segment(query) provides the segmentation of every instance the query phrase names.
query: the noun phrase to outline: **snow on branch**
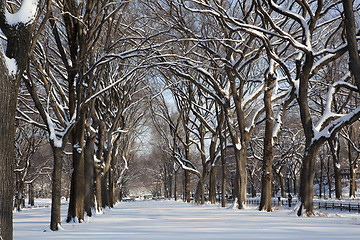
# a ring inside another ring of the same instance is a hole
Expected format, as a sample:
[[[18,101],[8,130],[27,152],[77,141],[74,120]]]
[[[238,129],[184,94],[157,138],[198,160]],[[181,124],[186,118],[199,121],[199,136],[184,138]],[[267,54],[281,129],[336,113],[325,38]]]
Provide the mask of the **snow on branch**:
[[[316,141],[322,138],[324,138],[328,139],[332,137],[343,127],[350,124],[359,119],[360,115],[360,107],[355,108],[353,111],[338,118],[325,127],[320,131],[318,131],[315,127],[314,130],[315,135],[314,133],[313,141]]]
[[[12,14],[7,11],[5,11],[5,16],[7,24],[8,24],[13,26],[18,24],[21,23],[25,25],[30,23],[34,20],[37,10],[37,8],[38,0],[23,0],[20,8],[16,13]]]
[[[281,6],[276,4],[273,0],[269,0],[269,3],[272,9],[277,12],[298,22],[301,26],[303,30],[304,34],[304,41],[306,46],[306,50],[310,52],[311,51],[312,51],[311,37],[311,33],[307,22],[304,17],[300,15],[290,11],[286,9]]]
[[[359,154],[360,154],[360,148],[357,147],[355,143],[350,137],[348,133],[345,133],[344,131],[340,133],[342,137],[346,139],[352,146],[355,151]]]
[[[122,169],[117,181],[117,184],[121,184],[121,182],[123,179],[125,175],[124,173],[129,169],[128,166],[128,162],[125,156],[122,156],[122,158],[124,162],[124,167]]]
[[[175,151],[175,156],[174,156],[177,161],[177,162],[181,167],[183,169],[187,171],[189,171],[195,174],[199,177],[201,177],[201,173],[196,169],[195,168],[193,164],[188,160],[186,159],[180,154],[176,152]],[[186,163],[190,164],[191,167],[189,167],[185,165]]]
[[[349,83],[344,81],[344,80],[349,78],[351,73],[347,73],[341,80],[336,82],[330,86],[326,97],[326,101],[325,108],[323,112],[322,116],[316,125],[315,128],[316,131],[319,132],[323,129],[327,122],[334,118],[338,118],[343,116],[347,116],[348,115],[333,113],[331,109],[334,97],[334,95],[339,88],[343,87],[349,89],[353,91],[357,91],[357,87]]]

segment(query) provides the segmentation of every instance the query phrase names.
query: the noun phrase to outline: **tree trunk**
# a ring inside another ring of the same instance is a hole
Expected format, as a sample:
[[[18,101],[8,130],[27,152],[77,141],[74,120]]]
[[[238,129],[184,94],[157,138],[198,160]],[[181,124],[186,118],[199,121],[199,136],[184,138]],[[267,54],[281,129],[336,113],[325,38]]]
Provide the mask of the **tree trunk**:
[[[303,163],[301,171],[300,188],[300,197],[301,205],[298,211],[298,216],[302,215],[302,208],[304,209],[307,216],[314,215],[313,207],[314,187],[314,182],[313,184],[314,179],[315,169],[314,171],[315,162],[318,150],[321,145],[321,142],[315,142],[306,148],[305,154],[303,158]]]
[[[29,194],[28,198],[29,197],[28,201],[29,199],[28,203],[30,206],[34,206],[34,191],[32,182],[28,184],[29,191],[28,196]]]
[[[335,195],[336,199],[342,199],[342,195],[341,172],[340,164],[337,163],[334,167],[334,171],[335,185]]]
[[[204,175],[206,176],[208,174],[204,174],[204,171],[203,172],[202,178],[201,176],[200,179],[199,179],[195,194],[195,201],[196,203],[200,203],[202,206],[205,202],[205,189],[204,182],[205,180]]]
[[[52,179],[52,197],[51,212],[51,216],[50,229],[53,231],[57,231],[59,226],[61,223],[61,186],[62,164],[62,152],[63,152],[62,148],[55,147],[53,143],[51,142],[53,153],[54,159],[54,163]]]
[[[286,192],[285,179],[282,173],[280,171],[279,176],[280,184],[281,192],[281,196],[282,198],[286,198]]]
[[[81,112],[79,121],[73,131],[73,170],[71,182],[70,199],[68,211],[67,222],[74,221],[76,217],[78,221],[81,222],[84,220],[84,208],[85,186],[84,163],[84,144],[85,122],[85,112]]]
[[[346,36],[348,47],[349,57],[350,59],[349,64],[350,70],[354,77],[358,89],[360,90],[360,59],[358,49],[357,38],[356,40],[357,32],[355,22],[353,6],[353,1],[351,0],[342,0],[344,11],[345,19],[344,17],[345,24],[344,24],[346,31]]]
[[[94,156],[95,152],[94,150],[95,138],[92,134],[88,134],[86,141],[84,157],[85,159],[85,191],[85,199],[84,206],[87,216],[91,217],[92,215],[92,208],[93,210],[95,205],[94,202]]]
[[[177,175],[178,171],[174,171],[175,176],[174,177],[174,198],[176,202],[178,200],[178,196],[177,183]]]
[[[331,200],[332,196],[332,186],[331,182],[332,182],[330,174],[330,157],[328,157],[327,171],[328,187],[328,196]]]
[[[96,204],[96,208],[97,212],[101,212],[102,206],[102,195],[101,172],[101,165],[96,163],[94,168],[95,180],[95,190]]]
[[[202,177],[199,179],[195,194],[195,202],[202,204],[206,203],[205,202],[205,182],[208,175],[207,166],[207,165],[204,160],[203,165]]]
[[[184,171],[185,173],[184,172],[185,180],[185,201],[189,203],[191,202],[191,198],[190,185],[190,172],[186,170]]]
[[[337,137],[336,139],[328,141],[333,160],[334,173],[335,183],[335,193],[336,199],[341,199],[342,197],[341,178],[341,166],[339,160],[340,160],[339,156],[340,152],[340,143]]]
[[[357,31],[355,21],[353,5],[353,0],[342,0],[345,19],[344,17],[345,25],[347,42],[348,46],[349,58],[350,58],[349,65],[350,70],[354,77],[358,89],[360,92],[360,59],[358,50],[357,35]],[[356,175],[354,167],[350,174],[354,178],[352,178],[350,186],[351,186],[350,192],[350,196],[353,194],[355,197],[356,182],[352,179],[357,177]],[[349,147],[349,156],[351,155],[350,146]],[[351,161],[353,160],[348,159]]]
[[[104,161],[104,155],[103,157],[105,146],[104,146],[106,135],[106,125],[104,121],[99,121],[98,134],[98,141],[96,155],[97,161],[94,165],[95,183],[95,192],[96,202],[97,212],[101,212],[103,206],[103,202],[102,197],[103,196],[102,189],[102,164]]]
[[[237,134],[232,125],[227,121],[232,142],[235,155],[236,168],[233,185],[233,194],[234,200],[237,200],[237,205],[239,209],[242,209],[246,203],[246,198],[247,176],[246,163],[247,149],[248,143],[247,136],[242,136],[242,141],[240,144],[240,139]],[[228,113],[227,116],[228,119]]]
[[[254,182],[251,182],[251,194],[252,198],[255,198],[257,193],[256,192],[256,188]]]
[[[226,165],[224,164],[222,164],[222,177],[221,194],[221,205],[222,207],[226,207]]]
[[[352,152],[352,147],[350,141],[348,141],[347,144],[348,152],[349,170],[350,182],[349,197],[352,198],[352,197],[355,198],[356,186],[356,161],[353,161]]]
[[[211,165],[210,172],[209,189],[209,200],[211,204],[215,204],[216,202],[216,166]]]
[[[16,175],[16,187],[14,203],[14,207],[17,211],[21,211],[22,202],[23,186],[22,176],[22,172],[18,171],[17,171],[15,175]]]
[[[105,173],[104,171],[101,180],[101,194],[102,204],[102,208],[109,206],[109,196],[108,191],[109,191],[108,187],[109,187],[108,183],[109,177],[109,171],[106,171]]]
[[[226,207],[226,160],[225,156],[226,152],[225,147],[225,140],[222,134],[222,126],[220,129],[220,139],[221,157],[222,175],[221,193],[222,193],[221,199],[221,203],[222,207]]]
[[[238,162],[239,166],[239,176],[240,184],[239,188],[238,197],[239,208],[243,209],[245,204],[246,206],[247,186],[247,173],[246,166],[247,148],[247,144],[245,144],[245,146],[241,148],[240,153],[240,158]]]
[[[323,157],[321,157],[321,161],[320,165],[321,163],[320,172],[320,177],[319,186],[320,194],[320,198],[322,198],[322,194],[323,180],[323,172],[324,168]]]
[[[191,201],[191,186],[190,171],[185,170],[185,194],[186,202],[190,203]],[[186,143],[185,150],[185,157],[189,162],[190,160],[190,148],[189,150],[190,144],[190,137],[188,131],[186,134],[185,145]]]
[[[350,186],[349,197],[352,198],[352,197],[355,198],[356,184],[356,170],[354,164],[351,164],[350,167],[349,172],[350,170]]]
[[[269,212],[272,211],[271,204],[272,180],[272,174],[273,170],[272,168],[273,162],[272,164],[273,158],[273,143],[274,115],[272,109],[271,102],[272,94],[276,78],[274,78],[273,73],[268,72],[270,73],[265,76],[267,87],[264,94],[264,103],[266,115],[265,130],[265,134],[263,152],[263,160],[261,186],[261,199],[260,203],[259,210],[264,210]]]
[[[172,192],[173,186],[173,174],[172,172],[169,176],[169,201],[172,197],[173,191]]]
[[[114,182],[114,171],[112,165],[109,171],[109,181],[108,179],[109,183],[109,193],[108,191],[109,197],[108,195],[109,203],[109,207],[112,208],[114,207],[114,192],[115,190],[114,185],[115,187]]]
[[[111,152],[111,156],[109,174],[109,205],[112,209],[114,206],[116,201],[115,198],[115,179],[114,170],[115,166],[116,156],[118,150],[119,144],[119,139],[117,138],[113,145]]]
[[[0,192],[0,238],[8,240],[13,239],[13,228],[12,224],[13,218],[13,196],[14,192],[13,171],[13,167],[15,154],[14,152],[15,126],[15,118],[18,86],[16,82],[7,75],[8,71],[3,59],[2,53],[0,53],[0,127]]]
[[[201,188],[204,186],[202,186],[203,184],[202,179],[199,179],[195,192],[195,203],[200,203],[201,201]]]
[[[18,69],[16,73],[16,77],[10,75],[5,62],[5,58],[1,50],[0,55],[0,127],[0,187],[0,239],[9,240],[13,240],[13,214],[12,212],[14,188],[13,175],[13,167],[15,155],[14,147],[13,143],[15,138],[15,122],[17,98],[20,84],[20,80],[26,67],[28,59],[28,54],[31,37],[31,24],[26,24],[8,25],[5,16],[5,5],[6,1],[0,1],[0,27],[3,33],[7,37],[6,56],[16,60]]]
[[[298,195],[297,194],[297,179],[295,175],[293,179],[293,184],[294,196]]]

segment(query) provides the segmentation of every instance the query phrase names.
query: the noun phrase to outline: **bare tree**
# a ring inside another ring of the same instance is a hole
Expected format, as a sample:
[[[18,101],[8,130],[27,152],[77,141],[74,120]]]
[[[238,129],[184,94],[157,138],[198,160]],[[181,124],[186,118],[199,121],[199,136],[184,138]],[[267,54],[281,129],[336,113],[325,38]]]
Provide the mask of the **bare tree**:
[[[31,125],[22,124],[22,127],[19,123],[17,127],[15,142],[16,154],[15,172],[16,182],[16,186],[14,206],[18,212],[25,205],[25,201],[24,197],[25,193],[25,188],[27,183],[30,179],[32,170],[33,161],[33,157],[42,145],[44,145],[44,132],[40,129]]]
[[[350,180],[349,189],[350,187],[349,196],[352,197],[356,197],[355,193],[356,191],[356,178],[360,156],[359,139],[357,136],[359,135],[358,128],[359,130],[359,124],[360,123],[356,122],[352,125],[347,127],[342,130],[341,135],[346,141],[347,145],[348,156],[349,168]]]
[[[36,7],[37,1],[23,1],[21,6],[15,6],[15,9],[20,9],[16,14],[10,14],[6,9],[6,1],[0,1],[0,25],[2,38],[7,45],[6,50],[0,49],[0,79],[1,83],[0,92],[0,109],[1,113],[0,122],[1,127],[0,154],[0,190],[1,194],[0,199],[0,238],[9,240],[13,238],[12,227],[12,209],[13,187],[13,161],[15,154],[13,144],[15,133],[16,101],[20,84],[20,80],[25,69],[28,58],[28,54],[30,45],[32,22],[36,13]],[[19,18],[19,14],[23,15],[26,18]]]
[[[309,90],[310,82],[315,80],[319,71],[326,65],[343,55],[346,50],[346,44],[339,42],[329,50],[330,44],[332,39],[341,28],[341,20],[340,15],[328,19],[326,13],[335,6],[329,3],[324,4],[320,1],[310,7],[307,2],[299,3],[290,8],[281,7],[273,1],[268,1],[267,6],[272,10],[271,14],[278,14],[283,19],[288,19],[294,24],[292,28],[296,32],[300,31],[302,34],[301,42],[293,37],[293,32],[288,33],[284,31],[283,21],[277,22],[271,20],[270,11],[262,11],[263,16],[268,19],[274,32],[289,44],[293,48],[299,53],[294,60],[296,64],[296,74],[294,80],[291,80],[296,90],[301,119],[306,139],[305,154],[304,152],[300,189],[300,198],[302,203],[297,214],[302,215],[302,208],[304,208],[307,215],[313,215],[313,204],[312,206],[313,190],[314,166],[317,152],[320,146],[328,139],[333,138],[340,129],[344,126],[352,123],[359,116],[359,110],[355,108],[351,113],[344,114],[340,116],[340,112],[332,112],[333,101],[333,96],[337,89],[345,89],[357,91],[355,86],[343,80],[349,80],[348,75],[345,74],[343,78],[336,82],[332,83],[327,93],[325,108],[321,115],[317,117],[318,123],[314,125],[314,119],[311,113],[311,107],[309,103]],[[281,60],[275,57],[274,60],[278,62],[286,72],[290,73],[289,67],[283,65]],[[322,31],[323,27],[335,29],[332,31]],[[303,12],[303,16],[299,15],[298,12]],[[257,28],[255,29],[263,32],[263,30]],[[289,79],[293,78],[288,74]]]

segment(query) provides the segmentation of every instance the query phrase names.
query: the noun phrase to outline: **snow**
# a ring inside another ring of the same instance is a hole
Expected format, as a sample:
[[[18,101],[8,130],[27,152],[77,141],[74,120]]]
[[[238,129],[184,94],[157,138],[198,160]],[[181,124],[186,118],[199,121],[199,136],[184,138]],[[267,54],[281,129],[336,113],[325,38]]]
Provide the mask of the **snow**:
[[[341,167],[340,163],[336,162],[335,165],[336,168],[338,169],[342,168]]]
[[[3,40],[3,38],[6,39],[6,38],[1,30],[0,31],[0,36],[1,34],[0,41],[0,53],[5,61],[6,66],[8,70],[8,74],[14,76],[15,76],[18,68],[17,69],[17,64],[16,60],[12,58],[8,58],[5,53],[4,49],[6,49],[7,43],[7,41]]]
[[[58,148],[62,148],[63,143],[63,139],[61,137],[60,139],[55,135],[57,135],[56,132],[58,132],[54,129],[56,129],[56,125],[52,120],[50,116],[47,112],[45,112],[47,119],[49,134],[49,139],[53,141],[54,146]]]
[[[38,0],[23,0],[20,8],[16,13],[12,14],[7,11],[5,13],[6,20],[9,25],[15,25],[19,23],[21,23],[26,24],[31,22],[34,18],[37,10],[37,6]]]
[[[311,37],[311,33],[307,22],[305,18],[299,14],[293,12],[288,10],[281,6],[276,4],[273,0],[271,0],[270,3],[270,4],[285,15],[284,13],[300,23],[303,30],[303,32],[305,40],[305,45],[307,46],[301,46],[301,44],[293,39],[291,39],[293,44],[298,48],[302,48],[307,51],[310,52],[312,51]]]
[[[102,214],[98,214],[91,218],[86,218],[84,223],[68,223],[62,222],[61,230],[57,232],[51,232],[48,227],[50,218],[50,208],[25,209],[14,214],[14,240],[60,239],[180,239],[290,239],[324,239],[328,240],[335,239],[358,239],[360,234],[360,215],[356,213],[323,213],[313,217],[297,217],[295,213],[288,209],[274,208],[273,212],[260,212],[254,207],[242,210],[227,208],[221,208],[216,205],[197,205],[165,200],[161,201],[145,201],[123,202],[118,204],[112,209],[105,209]],[[62,206],[62,220],[66,217],[66,206]]]
[[[238,141],[236,144],[236,149],[240,151],[241,149],[241,143]]]
[[[8,71],[9,75],[15,76],[18,68],[17,65],[17,63],[15,59],[13,58],[9,58],[4,54],[3,54],[5,61]]]

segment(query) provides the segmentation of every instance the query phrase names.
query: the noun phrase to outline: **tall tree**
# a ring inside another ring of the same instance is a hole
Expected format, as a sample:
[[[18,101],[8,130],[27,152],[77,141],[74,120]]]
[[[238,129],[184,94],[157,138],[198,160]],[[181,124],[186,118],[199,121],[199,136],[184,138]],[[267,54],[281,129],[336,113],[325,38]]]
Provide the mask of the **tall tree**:
[[[0,109],[1,113],[0,122],[1,127],[0,132],[1,135],[0,146],[0,238],[8,240],[13,239],[12,214],[13,186],[13,160],[15,156],[14,147],[13,143],[15,138],[15,120],[17,96],[21,77],[26,67],[30,45],[32,22],[36,13],[37,1],[33,0],[24,0],[18,12],[10,14],[6,9],[6,1],[0,1],[0,27],[2,32],[5,36],[7,46],[4,55],[4,49],[0,49]]]

